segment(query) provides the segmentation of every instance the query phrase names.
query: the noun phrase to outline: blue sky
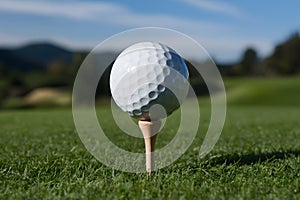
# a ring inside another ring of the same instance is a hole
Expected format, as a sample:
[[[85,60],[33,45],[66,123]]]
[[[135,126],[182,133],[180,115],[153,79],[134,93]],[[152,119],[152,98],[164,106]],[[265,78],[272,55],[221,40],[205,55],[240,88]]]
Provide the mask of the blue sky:
[[[92,48],[109,36],[128,29],[147,26],[155,26],[169,28],[185,33],[195,39],[206,48],[213,57],[221,61],[233,61],[239,58],[243,50],[248,46],[254,47],[261,56],[269,55],[275,44],[284,40],[293,32],[300,31],[300,0],[282,0],[270,1],[254,0],[250,1],[242,0],[221,1],[217,0],[154,0],[150,1],[134,0],[114,0],[108,1],[84,0],[0,0],[0,46],[19,46],[34,41],[52,41],[70,48]]]

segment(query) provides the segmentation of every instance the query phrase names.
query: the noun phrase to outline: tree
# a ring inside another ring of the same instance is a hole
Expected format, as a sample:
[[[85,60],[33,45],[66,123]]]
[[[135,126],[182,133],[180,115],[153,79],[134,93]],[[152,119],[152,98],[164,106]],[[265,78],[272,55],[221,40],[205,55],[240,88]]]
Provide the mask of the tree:
[[[258,74],[258,70],[257,67],[259,59],[258,58],[256,50],[254,48],[248,47],[244,52],[240,61],[235,65],[234,65],[232,70],[234,75],[249,75]]]
[[[300,38],[298,33],[295,33],[286,41],[276,46],[271,56],[267,57],[265,61],[266,68],[267,70],[277,74],[290,75],[300,72]]]
[[[241,65],[244,72],[248,74],[253,73],[254,73],[254,69],[258,61],[258,59],[256,51],[252,48],[249,48],[244,52],[243,57],[241,61]]]

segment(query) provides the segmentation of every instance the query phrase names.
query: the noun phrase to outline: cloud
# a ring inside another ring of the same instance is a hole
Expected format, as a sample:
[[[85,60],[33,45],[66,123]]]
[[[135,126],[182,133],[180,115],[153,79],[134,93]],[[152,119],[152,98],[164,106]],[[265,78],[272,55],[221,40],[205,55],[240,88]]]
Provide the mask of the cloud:
[[[5,11],[21,13],[34,14],[48,16],[54,16],[65,17],[73,19],[89,19],[96,13],[107,14],[113,12],[117,12],[123,9],[122,7],[117,5],[103,2],[99,3],[94,2],[86,3],[77,1],[55,1],[57,0],[49,1],[44,1],[22,0],[2,0],[0,6],[0,10]]]
[[[237,17],[243,17],[244,15],[244,13],[238,8],[234,6],[227,3],[222,2],[213,0],[179,0],[181,1],[196,7],[202,10],[204,10],[221,13]]]
[[[60,1],[54,0],[50,1],[16,0],[2,0],[0,4],[0,11],[12,12],[39,15],[53,17],[62,17],[77,20],[90,21],[126,27],[156,26],[180,29],[194,30],[199,29],[203,31],[223,31],[230,28],[220,23],[197,20],[193,20],[165,14],[149,14],[137,13],[120,4],[118,4],[107,2],[85,1]]]
[[[230,62],[235,60],[240,59],[241,56],[243,51],[248,47],[252,47],[258,52],[259,56],[263,57],[269,55],[272,51],[274,46],[273,42],[264,38],[248,37],[239,37],[239,38],[232,36],[228,36],[226,37],[222,37],[214,38],[210,37],[200,38],[196,38],[208,51],[217,61],[221,61]]]
[[[219,62],[231,62],[236,60],[240,58],[241,54],[245,49],[245,48],[250,46],[256,49],[260,56],[265,56],[271,53],[273,47],[273,43],[263,38],[247,37],[243,37],[237,38],[233,36],[221,37],[202,36],[191,35],[197,42],[203,46],[211,56]],[[8,35],[6,34],[0,33],[0,44],[10,46],[18,46],[21,44],[26,44],[28,41],[33,42],[46,41],[50,41],[54,42],[59,45],[72,49],[91,49],[97,45],[100,41],[89,39],[79,40],[75,38],[66,37],[62,36],[61,37],[53,36],[49,35],[45,37],[40,37],[38,38],[33,36],[29,37],[21,36],[17,36],[12,34]],[[197,49],[193,49],[183,40],[179,39],[176,37],[169,37],[158,35],[153,37],[158,39],[156,41],[163,41],[167,44],[176,49],[179,53],[184,51],[184,55],[189,56],[186,58],[199,58],[199,53]],[[131,42],[135,42],[139,40],[139,36],[131,35],[131,37],[127,37],[126,41],[121,39],[115,40],[109,43],[106,43],[106,46],[102,47],[108,51],[113,51],[122,49],[124,43]],[[173,46],[172,44],[177,44]]]
[[[194,38],[200,43],[204,45],[213,56],[219,60],[228,60],[237,59],[243,49],[247,46],[251,45],[258,49],[260,53],[264,55],[270,52],[272,45],[266,40],[253,37],[246,37],[236,38],[232,33],[234,34],[234,27],[218,23],[198,20],[194,20],[166,14],[147,14],[134,12],[123,5],[109,2],[89,1],[73,1],[69,0],[61,1],[54,0],[50,1],[45,0],[41,1],[29,0],[1,0],[0,7],[0,12],[2,11],[52,17],[66,18],[79,21],[78,28],[80,28],[80,24],[90,21],[95,22],[101,27],[106,28],[114,26],[119,28],[119,30],[124,30],[130,28],[148,26],[157,26],[175,29],[188,34]],[[11,45],[19,45],[31,41],[52,41],[71,48],[93,48],[99,41],[99,39],[106,39],[99,35],[93,39],[91,37],[87,37],[69,34],[55,34],[47,32],[41,33],[38,37],[28,34],[5,32],[4,29],[0,35],[0,44]],[[181,0],[192,2],[201,5],[203,9],[234,15],[241,13],[238,9],[229,5],[213,1],[195,0]],[[198,55],[185,44],[180,44],[184,48],[191,54]],[[180,40],[173,38],[169,38],[170,42],[175,40],[178,44]],[[121,41],[113,44],[111,48],[118,46]],[[163,36],[157,36],[158,39]]]

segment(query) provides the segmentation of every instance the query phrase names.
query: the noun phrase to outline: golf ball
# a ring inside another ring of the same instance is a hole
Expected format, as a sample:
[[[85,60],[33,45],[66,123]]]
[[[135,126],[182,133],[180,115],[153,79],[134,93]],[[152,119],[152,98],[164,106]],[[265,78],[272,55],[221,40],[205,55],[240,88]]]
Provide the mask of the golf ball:
[[[155,113],[151,117],[151,106],[158,104],[164,108],[166,116],[161,116],[157,113],[156,118],[163,118],[170,114],[178,108],[187,95],[189,87],[188,81],[187,80],[189,75],[187,67],[181,56],[173,49],[161,43],[147,42],[140,42],[130,46],[120,53],[113,65],[110,76],[110,87],[113,99],[120,108],[131,116],[141,119],[151,119],[154,117]]]

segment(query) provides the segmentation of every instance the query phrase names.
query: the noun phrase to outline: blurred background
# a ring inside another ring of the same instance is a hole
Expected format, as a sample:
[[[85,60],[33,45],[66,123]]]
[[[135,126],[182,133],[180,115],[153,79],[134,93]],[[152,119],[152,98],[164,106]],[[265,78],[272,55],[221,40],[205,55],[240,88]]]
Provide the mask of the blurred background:
[[[0,109],[32,108],[37,107],[70,106],[73,83],[78,69],[83,60],[90,50],[102,41],[114,34],[133,28],[148,26],[155,26],[174,29],[189,35],[203,45],[216,63],[224,79],[229,104],[264,105],[299,105],[300,99],[300,15],[299,10],[300,2],[295,0],[284,1],[280,0],[272,3],[265,1],[184,0],[145,1],[131,0],[114,0],[108,1],[84,0],[0,0]],[[98,89],[96,97],[103,98],[109,97],[108,83],[109,69],[101,80],[100,84],[106,86]],[[198,95],[203,96],[207,95],[206,89],[201,81],[193,80],[194,87]],[[116,57],[115,47],[119,44],[114,44],[107,50],[106,57]],[[191,73],[191,77],[197,79],[192,66],[187,62]],[[195,60],[198,52],[194,52]]]

